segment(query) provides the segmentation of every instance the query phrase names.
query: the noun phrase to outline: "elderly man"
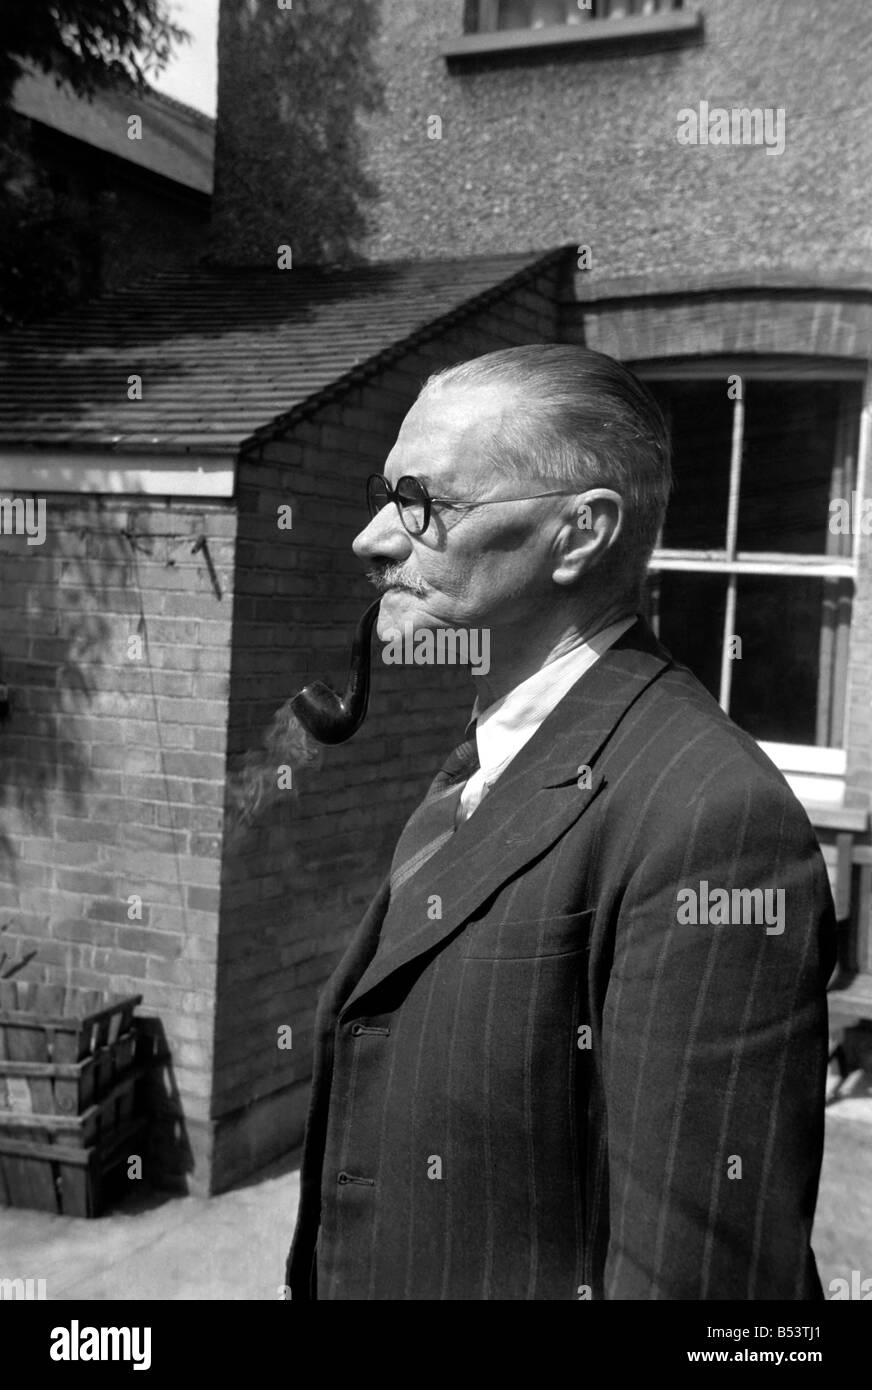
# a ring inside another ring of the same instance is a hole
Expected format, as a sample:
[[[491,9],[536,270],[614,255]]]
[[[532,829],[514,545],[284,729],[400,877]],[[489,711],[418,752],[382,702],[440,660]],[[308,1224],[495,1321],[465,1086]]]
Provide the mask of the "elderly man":
[[[447,370],[424,385],[380,476],[369,480],[370,523],[353,544],[382,594],[379,636],[401,629],[487,629],[491,667],[478,677],[473,721],[401,834],[390,871],[323,995],[316,1025],[316,1063],[302,1174],[300,1212],[286,1276],[294,1298],[430,1300],[820,1299],[822,1292],[809,1242],[821,1162],[826,1041],[825,987],[834,961],[834,922],[827,876],[809,821],[778,771],[638,617],[645,569],[666,508],[671,475],[663,420],[643,385],[616,361],[580,348],[548,344],[501,351]]]

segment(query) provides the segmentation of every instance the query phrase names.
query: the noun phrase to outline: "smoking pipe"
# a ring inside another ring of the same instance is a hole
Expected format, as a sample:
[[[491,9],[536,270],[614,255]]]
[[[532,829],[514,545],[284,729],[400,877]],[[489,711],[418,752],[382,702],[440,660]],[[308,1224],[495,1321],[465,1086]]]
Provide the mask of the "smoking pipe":
[[[340,695],[323,681],[314,681],[303,688],[291,701],[291,708],[304,727],[318,741],[325,744],[338,744],[351,738],[362,724],[367,710],[370,686],[370,640],[380,602],[380,597],[365,610],[358,623],[353,640],[348,678],[344,695]]]

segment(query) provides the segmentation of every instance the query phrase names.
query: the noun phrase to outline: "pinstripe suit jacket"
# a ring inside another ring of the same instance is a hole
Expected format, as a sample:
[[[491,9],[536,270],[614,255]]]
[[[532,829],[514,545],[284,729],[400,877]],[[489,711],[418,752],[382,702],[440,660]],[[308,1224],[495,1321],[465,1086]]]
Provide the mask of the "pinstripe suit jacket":
[[[826,872],[809,820],[777,770],[686,669],[676,664],[641,618],[573,687],[516,757],[477,810],[403,891],[402,913],[392,913],[383,883],[320,1001],[298,1220],[286,1276],[294,1298],[430,1300],[819,1299],[822,1295],[809,1241],[822,1155],[826,1030],[825,989],[835,958],[833,908]],[[684,924],[676,902],[680,887],[702,892],[716,888],[784,889],[785,927],[780,934],[760,923]]]

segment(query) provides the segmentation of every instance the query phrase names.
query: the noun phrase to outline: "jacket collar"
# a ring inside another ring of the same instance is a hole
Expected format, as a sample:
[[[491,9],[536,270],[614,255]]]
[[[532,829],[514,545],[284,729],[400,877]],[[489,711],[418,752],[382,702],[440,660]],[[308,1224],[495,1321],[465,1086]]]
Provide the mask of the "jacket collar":
[[[343,1014],[391,974],[454,933],[475,910],[507,880],[550,847],[580,817],[602,789],[605,779],[593,766],[598,752],[642,692],[673,660],[641,617],[574,685],[520,751],[472,816],[460,824],[452,838],[402,890],[404,920],[410,925],[399,940],[376,953],[347,1000]],[[427,911],[437,897],[443,916],[433,921]]]

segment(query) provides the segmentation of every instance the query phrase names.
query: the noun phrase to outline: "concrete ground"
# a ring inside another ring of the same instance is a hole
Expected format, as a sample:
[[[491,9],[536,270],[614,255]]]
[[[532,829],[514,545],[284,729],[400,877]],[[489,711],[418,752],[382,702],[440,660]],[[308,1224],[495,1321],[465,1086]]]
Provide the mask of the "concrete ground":
[[[299,1195],[299,1173],[285,1165],[268,1170],[228,1193],[209,1199],[144,1193],[127,1199],[106,1216],[92,1221],[23,1210],[0,1209],[0,1278],[45,1278],[48,1300],[277,1300]],[[856,1072],[841,1082],[831,1076],[825,1154],[813,1242],[825,1295],[833,1278],[872,1278],[872,1073]]]
[[[0,1209],[0,1277],[45,1278],[47,1300],[278,1300],[299,1197],[299,1171],[276,1166],[248,1183],[211,1199],[143,1191],[126,1198],[103,1217],[89,1220],[18,1209]]]

